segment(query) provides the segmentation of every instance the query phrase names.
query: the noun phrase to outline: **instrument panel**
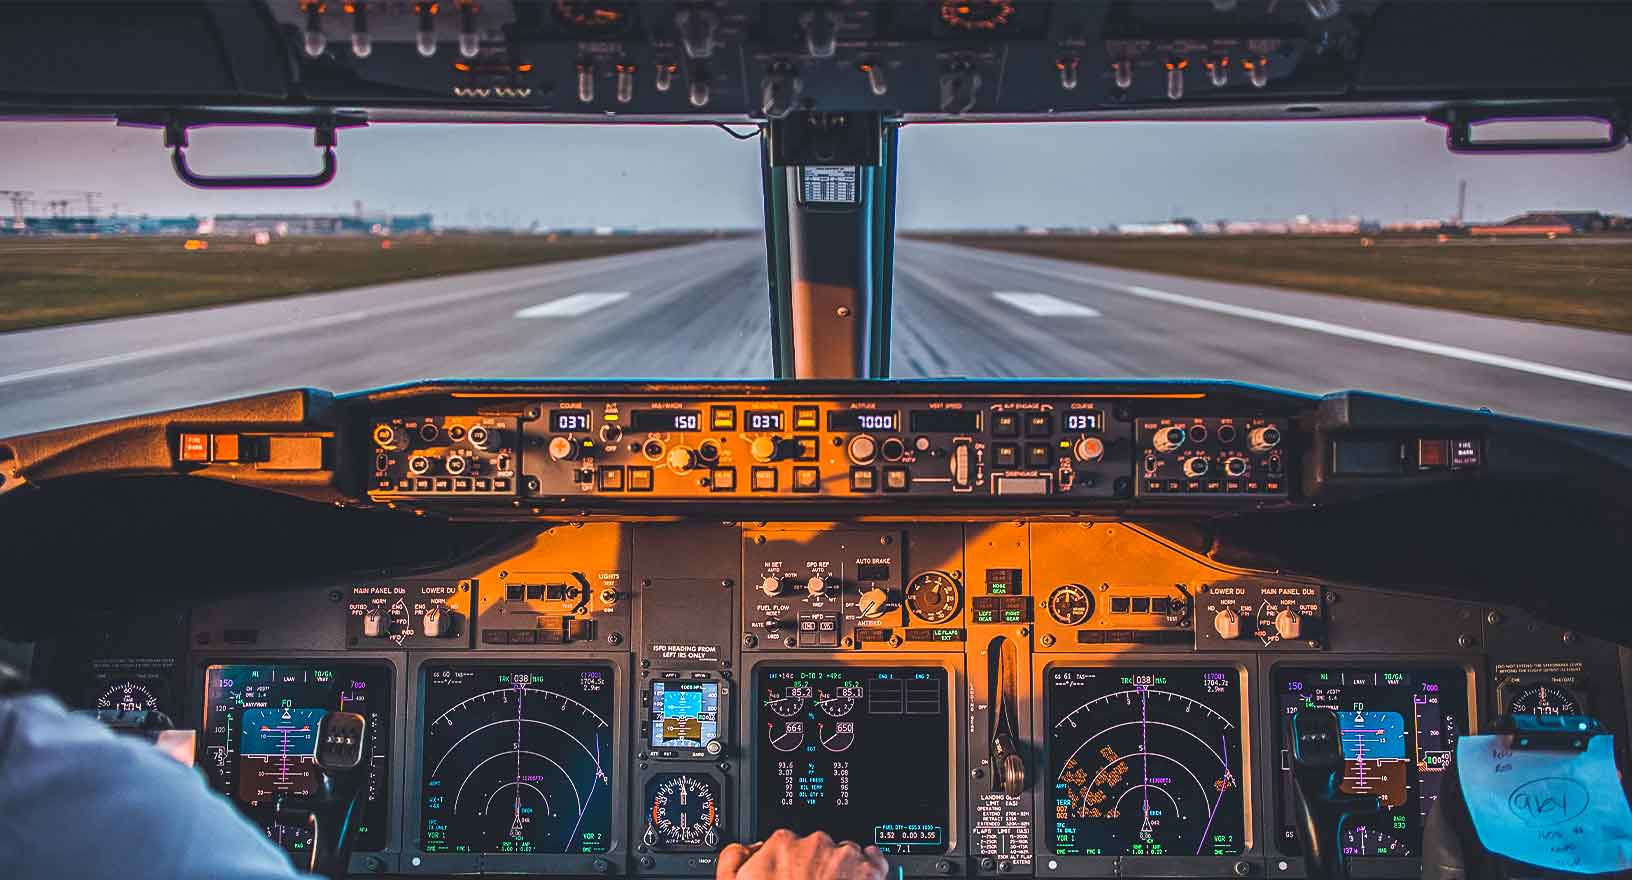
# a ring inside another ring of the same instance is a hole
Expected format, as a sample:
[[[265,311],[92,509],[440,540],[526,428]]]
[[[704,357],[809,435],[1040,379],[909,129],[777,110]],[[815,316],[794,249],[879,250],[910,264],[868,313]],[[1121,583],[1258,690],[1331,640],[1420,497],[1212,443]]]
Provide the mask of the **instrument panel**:
[[[1416,873],[1424,822],[1457,739],[1517,705],[1547,712],[1588,704],[1617,731],[1625,727],[1622,651],[1507,608],[1225,566],[1133,523],[1032,520],[954,522],[591,522],[543,527],[444,569],[319,579],[276,594],[224,592],[186,608],[170,664],[157,650],[87,657],[86,684],[125,676],[109,699],[148,702],[138,691],[164,695],[163,710],[202,727],[200,762],[210,782],[294,855],[311,845],[308,831],[275,822],[279,800],[298,798],[314,779],[307,739],[327,710],[363,710],[379,732],[352,871],[367,875],[453,876],[524,873],[587,876],[708,877],[721,847],[787,828],[877,845],[904,877],[1306,876],[1291,823],[1286,727],[1300,706],[1335,707],[1344,729],[1345,791],[1382,795],[1387,813],[1344,829],[1344,846],[1367,877],[1403,878]],[[412,629],[359,627],[358,616],[402,602]],[[1298,617],[1299,639],[1280,637],[1289,616]],[[426,630],[425,613],[447,617]]]
[[[370,496],[378,499],[531,497],[625,502],[684,499],[723,502],[826,498],[886,503],[893,498],[1119,499],[1208,497],[1285,498],[1290,492],[1289,418],[1250,410],[1215,414],[1216,405],[1194,406],[1197,395],[1149,395],[1155,401],[1061,395],[957,396],[943,395],[873,395],[848,399],[706,396],[587,396],[520,402],[513,417],[484,413],[384,415],[369,423]]]

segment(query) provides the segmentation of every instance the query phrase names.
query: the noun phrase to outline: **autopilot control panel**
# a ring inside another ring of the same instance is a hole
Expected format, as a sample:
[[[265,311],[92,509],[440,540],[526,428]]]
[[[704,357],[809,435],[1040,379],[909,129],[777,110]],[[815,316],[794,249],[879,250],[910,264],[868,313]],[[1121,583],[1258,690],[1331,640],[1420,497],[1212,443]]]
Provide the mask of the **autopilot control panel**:
[[[48,676],[80,705],[158,709],[200,732],[197,762],[209,783],[292,855],[312,847],[310,828],[280,823],[277,807],[319,784],[312,743],[326,712],[359,711],[374,729],[352,870],[356,875],[430,877],[517,874],[707,878],[722,847],[785,828],[877,845],[903,877],[1307,877],[1291,817],[1290,715],[1307,705],[1336,709],[1342,726],[1345,792],[1380,796],[1387,809],[1341,831],[1357,877],[1417,877],[1423,832],[1459,737],[1485,728],[1497,713],[1593,713],[1624,735],[1626,651],[1508,607],[1225,565],[1142,524],[1033,517],[957,521],[585,521],[542,524],[443,566],[325,576],[270,592],[232,589],[231,573],[189,601],[161,599],[97,638],[63,637]],[[811,438],[823,457],[843,454],[846,491],[854,436],[914,444],[914,411],[956,414],[968,432],[925,432],[935,450],[967,436],[979,492],[992,490],[994,447],[1027,441],[1027,419],[1048,415],[1051,484],[1067,446],[1096,437],[1123,463],[1142,469],[1147,438],[1178,427],[1197,448],[1250,450],[1250,434],[1276,424],[1259,416],[1117,420],[1114,405],[934,408],[913,403],[864,410],[816,403],[813,423],[790,402],[736,408],[730,431],[708,405],[558,399],[533,418],[403,419],[409,457],[427,450],[424,426],[486,428],[499,439],[478,473],[507,453],[518,474],[556,481],[548,491],[600,492],[600,467],[653,467],[655,493],[692,486],[712,468],[671,469],[668,454],[718,440],[717,466],[736,465],[760,437]],[[914,480],[948,473],[948,458],[905,462]],[[579,458],[548,456],[558,437],[578,445]],[[1096,428],[1070,429],[1072,414],[1101,416]],[[659,465],[642,448],[655,439],[665,447]],[[1013,414],[1020,432],[1011,439],[997,419]],[[625,432],[609,444],[599,434],[609,424]],[[799,458],[771,464],[790,476]],[[574,476],[595,462],[588,487]]]

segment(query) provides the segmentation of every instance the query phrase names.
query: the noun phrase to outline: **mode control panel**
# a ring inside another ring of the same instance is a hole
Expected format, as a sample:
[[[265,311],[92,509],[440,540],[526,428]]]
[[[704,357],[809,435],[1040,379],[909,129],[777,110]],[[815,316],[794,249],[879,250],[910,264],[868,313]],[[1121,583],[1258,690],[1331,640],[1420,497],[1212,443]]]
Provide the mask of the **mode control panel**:
[[[1238,495],[1285,497],[1288,493],[1287,424],[1285,419],[1224,417],[1173,417],[1144,417],[1137,420],[1139,463],[1138,491],[1141,496]]]
[[[472,415],[380,419],[371,425],[372,465],[371,496],[471,496],[486,497],[515,495],[517,487],[516,420]]]
[[[522,428],[524,491],[544,496],[745,499],[827,497],[883,499],[894,496],[1059,496],[1090,499],[1132,497],[1132,422],[1101,401],[1068,397],[980,398],[889,398],[858,400],[752,399],[578,399],[541,401],[529,408]]]

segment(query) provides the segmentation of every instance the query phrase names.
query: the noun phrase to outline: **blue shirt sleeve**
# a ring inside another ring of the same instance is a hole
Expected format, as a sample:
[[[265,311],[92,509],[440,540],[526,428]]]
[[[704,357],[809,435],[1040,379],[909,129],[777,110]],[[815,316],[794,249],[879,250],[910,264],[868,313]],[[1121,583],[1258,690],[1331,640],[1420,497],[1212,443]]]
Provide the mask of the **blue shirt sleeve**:
[[[132,737],[116,735],[95,720],[73,714],[51,696],[32,694],[0,699],[0,853],[5,853],[6,875],[17,880],[72,877],[91,878],[201,880],[312,880],[295,870],[285,854],[227,800],[208,788],[201,774]]]

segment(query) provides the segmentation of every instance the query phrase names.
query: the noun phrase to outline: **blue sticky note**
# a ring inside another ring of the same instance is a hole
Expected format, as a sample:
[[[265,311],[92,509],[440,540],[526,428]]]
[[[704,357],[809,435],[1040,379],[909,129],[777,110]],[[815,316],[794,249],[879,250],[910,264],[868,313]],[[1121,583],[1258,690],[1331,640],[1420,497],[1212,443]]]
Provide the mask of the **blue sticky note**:
[[[1550,869],[1585,874],[1632,870],[1632,816],[1616,770],[1610,735],[1592,736],[1584,752],[1512,750],[1510,735],[1463,736],[1458,741],[1455,765],[1476,832],[1485,848],[1498,855]]]

